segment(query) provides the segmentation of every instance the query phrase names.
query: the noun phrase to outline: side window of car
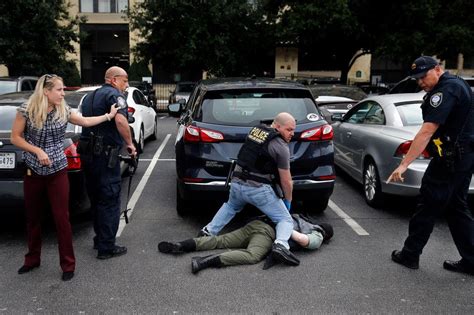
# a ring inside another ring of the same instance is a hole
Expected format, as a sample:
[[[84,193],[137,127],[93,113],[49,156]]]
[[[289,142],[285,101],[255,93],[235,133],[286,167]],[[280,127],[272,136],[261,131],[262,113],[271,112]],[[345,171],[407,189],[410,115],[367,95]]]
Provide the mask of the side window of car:
[[[34,89],[32,87],[29,80],[24,80],[21,85],[21,91],[30,91]]]
[[[139,91],[135,90],[133,93],[133,99],[135,103],[141,105],[146,105],[143,102],[143,98],[141,96]]]
[[[385,124],[385,116],[382,108],[379,104],[375,103],[373,103],[372,107],[371,107],[366,116],[364,120],[365,125],[366,124],[383,125]]]
[[[369,102],[365,102],[360,104],[356,107],[350,110],[344,117],[344,122],[358,124],[362,124],[368,112],[372,106],[373,105]]]

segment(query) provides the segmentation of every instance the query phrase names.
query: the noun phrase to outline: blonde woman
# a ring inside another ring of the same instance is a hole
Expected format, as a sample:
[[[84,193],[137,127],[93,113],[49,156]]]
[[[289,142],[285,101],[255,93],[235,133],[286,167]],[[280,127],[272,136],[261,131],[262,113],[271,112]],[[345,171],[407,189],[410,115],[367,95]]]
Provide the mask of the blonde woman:
[[[115,116],[118,109],[111,105],[110,113],[94,117],[84,117],[72,111],[66,104],[64,100],[64,87],[62,78],[56,75],[45,74],[39,79],[34,92],[27,102],[19,107],[12,129],[11,138],[12,143],[24,151],[23,157],[27,170],[24,180],[24,194],[27,222],[28,252],[25,256],[24,265],[17,271],[20,275],[40,266],[41,252],[41,212],[46,205],[44,196],[48,197],[56,227],[59,247],[60,265],[63,272],[61,280],[66,281],[73,279],[75,268],[75,260],[72,242],[72,233],[69,218],[69,184],[67,174],[67,160],[63,148],[63,142],[68,122],[86,127],[108,122]]]

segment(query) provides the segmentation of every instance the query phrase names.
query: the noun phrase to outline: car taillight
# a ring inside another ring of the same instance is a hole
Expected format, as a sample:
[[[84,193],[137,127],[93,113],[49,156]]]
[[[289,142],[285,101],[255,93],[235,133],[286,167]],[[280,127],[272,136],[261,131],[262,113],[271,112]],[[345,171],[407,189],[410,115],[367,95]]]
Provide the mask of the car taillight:
[[[413,141],[409,140],[411,141],[402,142],[404,143],[400,144],[395,152],[395,157],[398,157],[403,158],[408,152],[411,145]],[[418,159],[428,159],[431,157],[430,156],[427,150],[424,150],[420,156],[419,155]]]
[[[223,140],[224,140],[224,138],[223,134],[217,131],[209,130],[210,129],[205,129],[193,126],[187,126],[185,130],[184,137],[184,141],[187,142],[204,142],[208,143],[213,142],[219,142]]]
[[[300,139],[303,141],[313,141],[328,140],[332,140],[333,138],[333,129],[331,125],[326,124],[318,127],[306,130],[301,133]]]
[[[135,112],[136,111],[135,108],[128,106],[128,110],[127,108],[129,114],[133,115]]]
[[[73,143],[64,150],[65,154],[67,158],[68,165],[67,169],[70,170],[76,170],[81,169],[81,162],[79,153],[77,153],[77,143]]]

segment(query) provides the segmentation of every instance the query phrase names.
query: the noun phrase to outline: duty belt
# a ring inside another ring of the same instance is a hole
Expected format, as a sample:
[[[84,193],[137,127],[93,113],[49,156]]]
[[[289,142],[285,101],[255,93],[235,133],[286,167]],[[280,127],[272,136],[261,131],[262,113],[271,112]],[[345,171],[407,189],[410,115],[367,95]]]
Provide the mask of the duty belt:
[[[234,176],[244,181],[250,180],[261,183],[268,184],[272,184],[272,180],[267,177],[263,174],[254,173],[244,169],[241,170],[243,171],[236,171],[234,172]]]

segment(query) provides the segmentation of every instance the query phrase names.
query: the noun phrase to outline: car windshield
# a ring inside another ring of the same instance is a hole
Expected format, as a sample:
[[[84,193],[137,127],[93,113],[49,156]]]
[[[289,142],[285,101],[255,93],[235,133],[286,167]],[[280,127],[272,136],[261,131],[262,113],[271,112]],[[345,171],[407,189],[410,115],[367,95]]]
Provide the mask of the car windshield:
[[[322,96],[335,96],[346,97],[355,100],[361,100],[367,97],[367,94],[361,89],[355,86],[337,85],[310,85],[309,88],[315,98]]]
[[[10,132],[12,127],[13,122],[15,118],[17,111],[18,110],[16,110],[18,106],[7,105],[4,105],[0,106],[0,132]]]
[[[263,121],[271,121],[279,112],[288,112],[292,114],[298,123],[302,123],[310,121],[314,121],[322,119],[313,100],[308,96],[309,92],[304,90],[282,90],[272,89],[250,90],[230,90],[214,92],[209,92],[205,95],[201,110],[198,114],[197,120],[207,123],[242,126],[253,126],[258,124]]]
[[[0,94],[10,93],[12,92],[16,92],[17,82],[15,81],[8,81],[0,80]]]
[[[420,100],[419,102],[401,103],[395,104],[397,111],[398,111],[404,126],[420,125],[423,123],[422,112],[420,108],[420,106],[422,102]]]
[[[87,92],[69,92],[71,93],[67,93],[64,98],[67,104],[72,108],[78,108],[78,107],[83,96],[87,94]]]
[[[178,84],[176,88],[176,92],[183,93],[181,92],[188,93],[192,92],[194,85],[193,83],[188,83],[190,84]]]

